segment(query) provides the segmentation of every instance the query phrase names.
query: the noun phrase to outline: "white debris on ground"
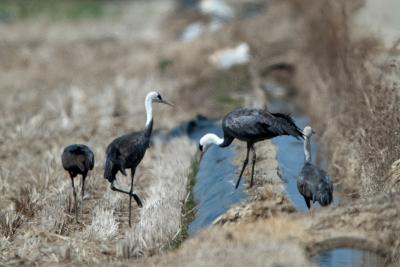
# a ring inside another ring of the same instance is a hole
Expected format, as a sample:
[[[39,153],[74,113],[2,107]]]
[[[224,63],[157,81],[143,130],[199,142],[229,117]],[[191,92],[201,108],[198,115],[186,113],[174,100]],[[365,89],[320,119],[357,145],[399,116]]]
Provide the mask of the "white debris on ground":
[[[222,28],[224,23],[220,20],[216,19],[213,19],[212,21],[208,23],[208,25],[205,24],[201,22],[195,22],[188,25],[183,31],[181,35],[180,40],[184,42],[189,42],[193,41],[197,39],[206,32],[210,32],[212,33],[216,32]]]
[[[204,25],[200,22],[196,22],[189,24],[184,30],[181,36],[181,40],[184,42],[189,42],[194,40],[201,36],[204,31]]]
[[[215,19],[211,21],[208,26],[208,30],[211,32],[216,32],[222,28],[224,24],[221,20]]]
[[[229,21],[233,19],[235,15],[233,9],[222,0],[201,0],[199,4],[199,8],[202,14],[213,17],[214,18],[226,21]]]
[[[232,67],[232,66],[246,64],[250,61],[250,52],[249,45],[246,43],[242,43],[237,46],[233,48],[228,48],[216,51],[209,58],[210,62],[217,67],[223,69],[228,69]]]

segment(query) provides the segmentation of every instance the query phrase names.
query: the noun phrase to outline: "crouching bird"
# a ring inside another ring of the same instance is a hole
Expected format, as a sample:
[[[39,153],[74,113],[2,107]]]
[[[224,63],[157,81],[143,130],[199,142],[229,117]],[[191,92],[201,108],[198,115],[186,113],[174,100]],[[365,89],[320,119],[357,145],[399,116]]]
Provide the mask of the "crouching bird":
[[[131,208],[132,196],[140,208],[143,204],[137,194],[133,193],[133,182],[136,168],[142,160],[149,145],[153,126],[152,103],[163,103],[172,106],[172,104],[162,98],[160,94],[153,91],[148,93],[145,99],[145,107],[147,115],[147,118],[144,131],[134,132],[118,137],[111,142],[107,148],[106,153],[106,158],[104,176],[111,184],[111,189],[129,195],[129,227],[131,227]],[[123,190],[115,186],[116,174],[119,172],[126,176],[125,169],[131,169],[131,183],[129,191]]]
[[[299,139],[304,137],[301,131],[296,125],[293,120],[289,115],[278,113],[271,113],[265,109],[253,108],[241,108],[228,113],[224,118],[222,122],[222,126],[224,137],[221,138],[212,133],[208,133],[201,138],[199,144],[199,148],[201,152],[201,159],[211,143],[217,145],[220,147],[226,147],[230,145],[235,138],[239,140],[247,143],[247,153],[238,179],[235,187],[238,188],[244,171],[248,163],[250,149],[252,152],[252,169],[251,174],[250,187],[254,186],[253,185],[254,169],[256,161],[256,152],[254,146],[257,142],[283,135],[289,135]]]
[[[333,199],[333,184],[331,179],[326,173],[326,172],[318,168],[313,164],[311,162],[311,147],[310,140],[313,133],[315,133],[310,126],[306,126],[303,131],[305,137],[304,140],[304,146],[305,162],[303,167],[297,179],[297,186],[298,190],[305,200],[308,210],[311,206],[311,200],[313,204],[317,201],[321,206],[326,206],[332,203]]]
[[[80,144],[73,144],[66,147],[63,152],[61,157],[62,161],[63,168],[69,173],[71,179],[73,191],[75,207],[75,219],[78,223],[78,218],[77,201],[76,192],[74,184],[74,178],[78,175],[82,176],[81,184],[82,188],[81,192],[82,200],[84,196],[84,190],[85,180],[89,171],[94,169],[94,154],[88,146]]]

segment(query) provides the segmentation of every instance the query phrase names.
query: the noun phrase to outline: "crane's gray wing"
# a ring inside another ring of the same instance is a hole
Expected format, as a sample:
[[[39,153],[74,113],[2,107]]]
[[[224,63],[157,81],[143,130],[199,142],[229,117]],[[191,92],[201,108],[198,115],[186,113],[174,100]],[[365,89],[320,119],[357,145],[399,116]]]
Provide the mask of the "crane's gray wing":
[[[328,188],[331,193],[333,193],[333,183],[331,177],[323,170],[319,169],[320,175],[322,181]]]
[[[318,185],[319,181],[318,174],[316,173],[317,169],[313,164],[309,163],[305,163],[298,177],[298,188],[301,194],[306,196],[310,198],[314,201],[316,199],[314,199]]]
[[[268,125],[265,119],[262,114],[260,114],[259,110],[255,109],[240,109],[234,111],[230,113],[225,117],[223,122],[223,126],[226,131],[233,136],[244,137],[248,137],[250,138],[254,136],[258,136],[264,133],[268,127]]]
[[[280,113],[274,113],[264,112],[265,123],[269,125],[268,130],[277,134],[278,135],[290,135],[298,139],[303,138],[303,134],[300,128],[298,128],[294,121],[289,115]]]
[[[297,138],[302,138],[303,135],[301,131],[295,124],[291,117],[287,115],[278,113],[271,113],[263,109],[240,109],[232,112],[227,115],[224,120],[223,125],[230,134],[245,137],[254,138],[263,136],[269,138],[282,135],[291,135]]]
[[[149,140],[145,138],[142,133],[138,132],[139,133],[133,133],[122,136],[116,139],[111,143],[107,149],[107,158],[113,162],[124,175],[126,175],[125,170],[127,168],[134,168],[140,161],[143,157],[146,150],[148,146]]]

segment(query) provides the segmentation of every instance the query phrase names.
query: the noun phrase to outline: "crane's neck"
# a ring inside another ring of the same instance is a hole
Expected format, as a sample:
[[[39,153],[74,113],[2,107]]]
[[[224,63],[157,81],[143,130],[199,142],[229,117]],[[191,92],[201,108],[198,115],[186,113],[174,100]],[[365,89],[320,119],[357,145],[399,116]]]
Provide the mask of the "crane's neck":
[[[305,161],[306,163],[311,162],[311,148],[310,137],[305,136],[304,141],[304,147]]]
[[[147,118],[146,121],[146,127],[147,127],[151,124],[153,119],[152,110],[152,99],[151,95],[148,94],[145,99],[145,106]]]
[[[152,105],[152,98],[150,94],[148,94],[145,99],[145,105],[146,113],[147,119],[146,117],[145,134],[146,136],[150,136],[152,131],[153,125]]]

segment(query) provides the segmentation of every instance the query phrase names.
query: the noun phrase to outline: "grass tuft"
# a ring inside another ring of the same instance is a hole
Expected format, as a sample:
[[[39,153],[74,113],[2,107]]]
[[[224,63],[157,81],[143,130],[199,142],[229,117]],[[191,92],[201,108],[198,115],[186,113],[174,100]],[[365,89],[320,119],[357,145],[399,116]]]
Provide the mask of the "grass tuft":
[[[35,189],[33,189],[26,187],[21,187],[20,189],[19,187],[19,192],[14,196],[10,197],[11,201],[14,203],[16,212],[21,214],[29,218],[33,217],[35,213],[36,208],[39,201],[40,195],[37,193]]]
[[[8,210],[10,211],[1,211],[0,214],[0,233],[2,237],[9,238],[13,236],[17,228],[22,224],[23,220],[23,216],[19,214],[13,210]]]
[[[190,155],[194,154],[194,145],[187,138],[173,140],[167,144],[165,148],[156,142],[154,152],[155,158],[153,161],[154,166],[151,170],[151,176],[156,177],[152,182],[149,188],[149,198],[144,202],[143,207],[140,211],[139,219],[132,229],[126,232],[125,242],[119,250],[125,258],[136,257],[143,255],[151,255],[155,253],[171,247],[175,243],[175,239],[181,234],[184,228],[181,219],[181,214],[187,194],[189,172],[192,162]]]
[[[180,234],[172,241],[171,247],[178,248],[182,243],[185,240],[189,237],[188,229],[191,222],[194,220],[196,212],[196,202],[193,193],[193,189],[196,183],[196,176],[198,172],[200,162],[196,158],[192,160],[191,169],[190,173],[188,177],[187,191],[187,195],[185,199],[181,214],[181,229]]]
[[[108,210],[100,207],[96,207],[94,211],[93,217],[91,225],[87,227],[86,232],[89,239],[102,241],[109,240],[117,236],[118,232],[118,227],[119,223],[117,222],[115,218],[112,210]]]

